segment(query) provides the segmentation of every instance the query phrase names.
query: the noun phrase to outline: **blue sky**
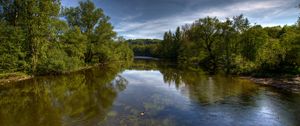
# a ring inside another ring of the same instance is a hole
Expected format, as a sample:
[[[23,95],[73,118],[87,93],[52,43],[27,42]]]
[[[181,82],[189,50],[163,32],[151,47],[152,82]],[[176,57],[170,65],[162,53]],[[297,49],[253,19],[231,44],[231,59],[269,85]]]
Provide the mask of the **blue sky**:
[[[294,24],[300,14],[300,10],[297,9],[297,6],[300,2],[299,0],[93,0],[96,5],[104,10],[105,14],[111,17],[111,21],[118,35],[123,36],[128,39],[135,38],[162,38],[164,32],[170,30],[174,30],[177,26],[181,26],[185,24],[190,23],[200,18],[208,16],[216,16],[221,19],[238,15],[243,14],[250,20],[252,24],[256,23],[264,26],[289,25]],[[62,6],[77,6],[80,0],[62,0]]]

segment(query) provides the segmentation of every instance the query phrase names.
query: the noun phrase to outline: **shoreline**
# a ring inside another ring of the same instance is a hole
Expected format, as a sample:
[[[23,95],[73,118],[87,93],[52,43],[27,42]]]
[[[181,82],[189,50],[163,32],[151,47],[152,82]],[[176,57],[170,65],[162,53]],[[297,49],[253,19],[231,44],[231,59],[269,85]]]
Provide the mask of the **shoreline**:
[[[32,75],[28,75],[24,73],[20,72],[15,72],[17,73],[7,73],[1,74],[0,79],[0,85],[4,85],[10,83],[18,82],[34,78],[34,76]]]
[[[34,75],[29,75],[25,73],[21,72],[8,73],[4,73],[0,74],[0,85],[4,85],[9,83],[13,83],[27,80],[31,79],[37,76],[41,76],[54,75],[63,75],[70,74],[76,72],[87,70],[92,68],[95,67],[103,65],[105,65],[105,63],[97,63],[99,64],[95,64],[81,67],[75,70],[65,71],[58,73],[53,74],[53,73],[37,75],[36,76]]]
[[[298,76],[290,77],[281,77],[275,78],[269,77],[263,78],[247,76],[239,76],[239,78],[244,79],[250,80],[250,81],[263,86],[273,87],[278,89],[283,90],[294,93],[300,93],[300,75],[296,75]],[[9,83],[13,83],[27,80],[31,79],[35,77],[35,75],[29,75],[25,73],[20,72],[17,72],[13,73],[4,73],[0,74],[0,85],[4,85]],[[93,68],[94,67],[105,65],[105,63],[98,63],[100,64],[95,64],[81,67],[81,68],[75,70],[60,72],[62,73],[56,73],[55,75],[63,75],[81,71]],[[43,75],[39,75],[42,76],[52,75],[54,74],[45,74]]]
[[[240,78],[249,80],[255,83],[260,85],[265,86],[273,87],[278,89],[283,90],[294,93],[300,93],[300,75],[293,77],[288,77],[270,78],[266,78],[248,77],[240,77]]]

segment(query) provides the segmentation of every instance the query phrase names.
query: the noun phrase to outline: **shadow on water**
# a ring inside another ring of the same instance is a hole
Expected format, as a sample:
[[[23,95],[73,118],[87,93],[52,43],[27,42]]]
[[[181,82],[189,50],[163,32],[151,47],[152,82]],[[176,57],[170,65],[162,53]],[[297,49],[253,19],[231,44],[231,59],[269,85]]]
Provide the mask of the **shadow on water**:
[[[96,67],[92,69],[74,73],[68,75],[40,77],[18,83],[0,86],[0,125],[11,126],[59,126],[63,125],[70,126],[119,125],[128,125],[132,126],[147,125],[167,125],[169,126],[180,125],[192,126],[205,125],[285,125],[289,126],[300,125],[299,119],[300,117],[300,95],[280,91],[265,87],[261,87],[248,81],[229,76],[217,75],[210,75],[199,68],[189,68],[185,69],[172,63],[160,61],[142,60],[137,60],[128,65],[112,64],[105,67]]]
[[[10,126],[37,126],[44,125],[42,126],[77,125],[94,125],[104,120],[119,92],[125,90],[128,83],[124,77],[117,75],[122,70],[115,66],[103,67],[97,67],[88,70],[75,73],[69,75],[55,76],[40,77],[10,85],[5,86],[0,88],[0,125]]]

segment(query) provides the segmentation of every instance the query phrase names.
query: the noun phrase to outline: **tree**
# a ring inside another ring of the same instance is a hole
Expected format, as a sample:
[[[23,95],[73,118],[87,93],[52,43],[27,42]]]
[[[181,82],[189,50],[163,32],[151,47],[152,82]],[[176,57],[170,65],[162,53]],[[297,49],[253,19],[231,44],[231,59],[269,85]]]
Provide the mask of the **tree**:
[[[27,59],[31,59],[31,65],[32,72],[35,72],[38,63],[46,44],[49,40],[48,41],[49,29],[49,25],[53,18],[57,17],[60,9],[60,0],[25,0],[27,1],[19,0],[1,0],[0,5],[3,9],[1,15],[3,20],[7,22],[11,25],[18,27],[21,27],[24,31],[26,44],[24,45],[28,52]]]
[[[205,55],[207,55],[204,62],[208,62],[204,64],[206,64],[213,70],[217,68],[218,56],[219,50],[217,49],[219,44],[220,40],[221,29],[220,22],[216,17],[213,18],[209,17],[205,17],[207,18],[200,19],[196,21],[193,25],[191,30],[194,32],[192,40],[198,44],[200,48],[204,50]]]
[[[176,58],[173,45],[174,39],[173,40],[173,35],[171,31],[167,32],[165,32],[163,41],[162,42],[160,46],[160,50],[162,54],[162,57],[170,59],[172,59]]]
[[[91,49],[88,56],[91,56],[86,60],[92,60],[94,56],[98,58],[98,61],[104,62],[105,60],[103,59],[101,59],[101,57],[103,58],[105,54],[106,55],[112,55],[108,53],[111,49],[112,50],[114,49],[109,47],[112,42],[113,44],[113,39],[116,35],[116,34],[113,30],[113,26],[107,21],[109,21],[109,17],[105,16],[102,20],[100,20],[98,25],[95,29],[95,30],[91,39],[92,39],[91,44]],[[104,57],[108,57],[110,56],[106,56]],[[106,50],[103,49],[107,48],[106,49]],[[109,59],[105,59],[107,60]]]
[[[7,25],[6,23],[0,21],[0,71],[3,72],[10,72],[23,71],[28,69],[28,65],[25,61],[26,52],[25,52],[23,47],[25,43],[25,37],[23,32],[20,28]]]
[[[73,28],[75,29],[71,29],[65,33],[62,39],[64,46],[65,47],[63,47],[65,51],[68,55],[70,57],[72,57],[78,59],[78,61],[84,61],[84,54],[86,51],[86,44],[87,40],[86,36],[81,33],[79,28],[77,27]],[[84,62],[80,63],[83,64]]]
[[[225,22],[220,23],[221,31],[221,39],[220,48],[222,52],[220,54],[224,63],[226,73],[228,73],[230,72],[233,60],[234,53],[236,52],[235,49],[235,43],[236,45],[235,39],[237,32],[241,32],[239,30],[235,31],[233,30],[235,30],[233,26],[232,27],[233,23],[230,19],[227,18]]]
[[[175,57],[176,61],[180,52],[179,51],[180,46],[182,42],[182,33],[180,27],[177,27],[177,28],[174,35],[173,36],[174,40],[173,38],[174,41],[172,47],[172,51],[174,56],[172,57]]]
[[[279,66],[279,65],[283,59],[284,59],[286,55],[286,51],[284,47],[283,47],[278,39],[270,39],[262,45],[257,51],[259,53],[255,54],[257,55],[256,62],[258,66],[259,64],[260,70],[273,70],[280,69]]]
[[[244,17],[245,16],[241,14],[241,15],[233,17],[233,27],[235,30],[236,31],[239,33],[242,33],[246,31],[250,28],[250,23],[248,19]]]
[[[87,63],[108,61],[110,56],[110,59],[113,56],[112,49],[113,38],[117,35],[116,34],[113,30],[113,26],[109,22],[109,17],[104,15],[103,10],[99,8],[97,8],[91,0],[87,0],[87,1],[79,3],[79,7],[77,7],[65,8],[63,12],[66,17],[67,21],[71,28],[78,26],[83,34],[87,36],[87,48],[85,54],[85,62]]]
[[[282,28],[281,33],[280,39],[281,45],[286,51],[286,57],[284,61],[284,66],[287,67],[299,67],[300,63],[300,32],[299,28],[298,28],[294,26],[286,26]]]
[[[98,24],[99,20],[103,17],[104,17],[103,10],[99,8],[97,8],[91,0],[86,0],[88,1],[81,1],[79,2],[79,6],[77,7],[64,8],[63,13],[64,16],[65,14],[68,23],[71,27],[75,27],[76,26],[80,27],[82,33],[89,35],[93,32],[95,25]]]
[[[242,56],[246,58],[246,59],[251,61],[255,61],[257,55],[257,51],[263,44],[267,42],[268,38],[268,34],[267,33],[261,26],[258,25],[251,28],[242,35],[241,43],[240,48],[242,49],[241,52]]]
[[[135,40],[130,39],[125,42],[128,43],[130,48],[133,50],[135,56],[144,56],[155,57],[159,57],[159,50],[158,50],[160,45],[162,41],[157,39],[133,39]]]

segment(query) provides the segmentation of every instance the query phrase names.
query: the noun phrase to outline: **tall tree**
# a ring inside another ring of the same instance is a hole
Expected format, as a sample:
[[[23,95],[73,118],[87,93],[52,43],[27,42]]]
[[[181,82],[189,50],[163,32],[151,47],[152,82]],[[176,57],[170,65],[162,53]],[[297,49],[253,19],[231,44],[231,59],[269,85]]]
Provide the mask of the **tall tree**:
[[[220,48],[222,52],[220,53],[222,58],[221,59],[223,60],[224,64],[226,70],[224,70],[228,73],[230,72],[232,61],[233,60],[232,57],[234,55],[234,51],[235,52],[233,47],[234,47],[235,42],[233,38],[236,36],[236,32],[233,30],[236,30],[232,27],[233,23],[228,17],[225,22],[220,23],[221,31],[221,36]]]
[[[28,59],[31,59],[32,72],[35,72],[40,57],[41,57],[44,47],[49,39],[48,35],[50,34],[49,31],[50,22],[58,16],[60,8],[60,0],[1,0],[0,5],[3,9],[1,16],[3,21],[4,20],[14,26],[21,27],[24,31],[25,34],[26,48],[28,51]]]
[[[88,1],[81,1],[79,2],[79,6],[77,7],[64,8],[63,12],[63,16],[64,14],[66,18],[68,23],[71,27],[75,27],[76,26],[80,27],[82,33],[89,35],[93,32],[95,25],[98,24],[99,20],[104,17],[103,10],[99,8],[97,8],[91,0],[86,0]]]
[[[182,42],[182,33],[180,27],[177,27],[177,28],[174,35],[173,34],[174,40],[172,48],[173,46],[172,51],[173,53],[174,51],[173,56],[173,58],[174,56],[176,60],[177,60],[179,53],[179,49]]]
[[[166,58],[172,59],[176,57],[174,55],[173,56],[174,52],[172,52],[174,44],[173,46],[173,43],[174,41],[172,32],[170,30],[169,32],[165,32],[163,41],[162,42],[160,48],[161,52],[163,57]]]
[[[103,62],[107,60],[109,56],[107,56],[112,54],[107,53],[112,50],[114,50],[110,47],[108,46],[113,43],[113,39],[116,35],[116,32],[113,31],[113,27],[111,23],[109,23],[109,18],[108,16],[104,16],[99,22],[97,27],[96,27],[92,37],[91,46],[91,53],[89,58],[88,59],[92,60],[93,56],[97,58],[99,62]],[[104,59],[101,59],[102,58]]]
[[[67,8],[64,9],[64,15],[66,16],[68,24],[72,27],[78,26],[81,30],[81,32],[87,36],[87,49],[85,55],[85,62],[90,64],[95,56],[98,58],[98,62],[103,60],[99,59],[100,57],[104,58],[103,53],[111,49],[108,46],[109,44],[116,35],[117,34],[113,31],[113,27],[109,22],[109,17],[104,15],[103,10],[99,8],[96,7],[94,3],[90,0],[88,0],[83,2],[83,1],[79,3],[79,7],[75,7]],[[99,55],[101,54],[102,56]]]
[[[209,17],[205,17],[207,18],[200,19],[195,22],[192,29],[194,33],[192,38],[200,47],[200,48],[204,49],[207,56],[207,61],[209,65],[212,69],[216,69],[217,65],[218,59],[219,58],[217,54],[218,52],[217,47],[218,49],[218,44],[221,31],[220,22],[216,17],[213,18]]]
[[[23,71],[27,69],[28,65],[25,61],[26,52],[25,52],[23,47],[25,43],[24,44],[25,37],[23,32],[22,29],[8,25],[5,23],[1,21],[0,22],[0,71],[3,72],[8,72]]]
[[[241,50],[241,54],[248,60],[253,61],[255,61],[257,54],[258,49],[266,42],[268,41],[268,35],[266,31],[260,26],[259,25],[251,28],[242,35],[241,46],[239,47],[243,50]],[[249,48],[250,47],[252,48]]]

